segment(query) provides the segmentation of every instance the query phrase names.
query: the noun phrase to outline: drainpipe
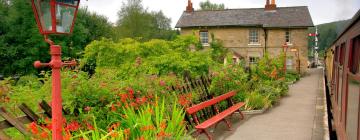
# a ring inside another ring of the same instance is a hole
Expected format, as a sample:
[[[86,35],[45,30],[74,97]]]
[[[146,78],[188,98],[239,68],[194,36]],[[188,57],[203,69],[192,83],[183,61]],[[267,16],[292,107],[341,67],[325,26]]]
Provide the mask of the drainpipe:
[[[265,37],[265,41],[264,45],[266,46],[264,46],[264,50],[263,57],[264,57],[267,52],[267,46],[268,34],[268,30],[264,28],[263,31],[264,29]]]

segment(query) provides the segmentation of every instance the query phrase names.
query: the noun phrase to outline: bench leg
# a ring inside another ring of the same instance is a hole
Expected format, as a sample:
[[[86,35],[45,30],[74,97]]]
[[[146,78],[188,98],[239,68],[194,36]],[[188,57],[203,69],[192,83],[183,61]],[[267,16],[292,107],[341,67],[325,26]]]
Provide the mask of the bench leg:
[[[238,110],[240,111],[238,111],[241,116],[241,120],[243,120],[245,118],[243,113],[242,113],[240,109]]]
[[[213,139],[209,132],[205,129],[201,129],[200,131],[200,135],[201,133],[205,133],[206,137],[207,135],[208,140],[213,140]]]
[[[228,128],[229,131],[233,130],[231,128],[231,124],[228,120],[224,119],[223,120],[226,124]]]
[[[244,115],[240,109],[237,111],[235,112],[238,112],[240,115],[242,121],[245,117],[244,116]]]

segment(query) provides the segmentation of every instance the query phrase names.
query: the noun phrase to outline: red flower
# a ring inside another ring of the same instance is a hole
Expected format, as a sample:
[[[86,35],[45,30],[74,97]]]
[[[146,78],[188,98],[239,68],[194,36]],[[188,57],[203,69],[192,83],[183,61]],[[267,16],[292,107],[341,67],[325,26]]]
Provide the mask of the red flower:
[[[147,99],[146,97],[141,97],[143,98],[136,98],[136,103],[141,104],[145,103]]]
[[[109,135],[114,138],[118,136],[118,133],[114,131],[115,132],[113,132]]]
[[[32,122],[29,126],[31,130],[32,134],[38,134],[39,132],[38,127],[37,129],[37,124],[34,122]]]
[[[6,103],[10,102],[10,98],[6,96],[4,100],[5,104]]]
[[[114,104],[112,104],[111,107],[111,111],[116,111],[116,108]]]
[[[44,131],[40,134],[40,137],[44,139],[48,138],[48,133]]]
[[[163,131],[162,131],[158,133],[157,136],[158,138],[170,136],[170,134],[168,134]]]
[[[73,75],[72,78],[75,79],[79,76],[76,75]]]
[[[126,102],[127,98],[128,98],[127,94],[120,94],[121,98],[121,102]]]
[[[130,129],[128,128],[124,130],[124,133],[127,137],[130,133]]]
[[[167,127],[166,122],[162,122],[160,125],[160,128],[165,129]]]
[[[134,90],[132,88],[128,88],[128,92],[131,98],[133,98]]]
[[[71,135],[69,131],[64,132],[66,133],[64,137],[63,136],[63,140],[70,140],[71,139]]]
[[[86,122],[87,128],[89,130],[94,130],[94,128],[90,123]]]
[[[50,123],[46,125],[46,128],[51,131],[52,131],[52,123]]]
[[[109,133],[110,132],[117,129],[120,125],[120,123],[115,123],[111,125],[108,129]]]
[[[131,107],[135,107],[136,109],[137,105],[135,102],[131,102],[130,105]]]
[[[76,131],[80,128],[80,124],[78,122],[74,121],[70,123],[66,126],[65,130]]]

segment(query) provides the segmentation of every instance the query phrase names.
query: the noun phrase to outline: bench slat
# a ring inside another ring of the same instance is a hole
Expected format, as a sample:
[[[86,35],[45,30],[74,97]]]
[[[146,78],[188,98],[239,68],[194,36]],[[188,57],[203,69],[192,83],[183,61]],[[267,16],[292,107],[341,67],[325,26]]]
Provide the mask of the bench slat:
[[[245,105],[245,103],[243,102],[239,102],[241,103],[238,103],[229,108],[207,120],[200,124],[195,127],[197,129],[205,129],[211,126],[212,125],[213,125],[222,120],[226,117],[240,109],[241,107]]]
[[[209,100],[193,106],[186,109],[187,113],[191,115],[191,114],[195,113],[204,108],[208,107],[226,99],[231,97],[235,95],[236,93],[235,91],[231,91],[227,93]]]

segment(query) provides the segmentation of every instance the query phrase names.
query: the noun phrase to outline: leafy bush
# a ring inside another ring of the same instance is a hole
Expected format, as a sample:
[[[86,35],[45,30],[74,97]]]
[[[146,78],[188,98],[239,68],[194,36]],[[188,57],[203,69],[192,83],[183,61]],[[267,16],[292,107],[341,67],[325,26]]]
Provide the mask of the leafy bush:
[[[227,65],[227,66],[216,72],[214,72],[212,82],[210,86],[210,92],[215,95],[217,96],[226,93],[230,91],[235,90],[237,91],[237,95],[235,97],[235,101],[244,101],[245,96],[244,95],[245,91],[246,93],[248,75],[240,65]]]
[[[249,94],[247,94],[245,101],[245,110],[256,110],[265,109],[269,107],[271,107],[271,101],[269,99],[269,95],[264,97],[264,96],[257,92],[253,92]]]
[[[277,57],[273,58],[270,57],[269,54],[265,54],[265,56],[259,60],[257,65],[252,67],[252,71],[254,71],[254,75],[252,76],[256,76],[260,78],[260,79],[269,80],[274,80],[284,77],[283,67],[284,61],[284,55],[281,55]]]
[[[286,74],[286,79],[285,77],[286,81],[291,82],[298,81],[300,78],[300,74],[298,74],[298,73],[294,71],[288,70]]]
[[[174,73],[180,75],[182,75],[184,71],[188,71],[195,76],[197,76],[208,73],[209,67],[216,62],[211,59],[209,51],[197,51],[193,52],[188,48],[192,44],[197,44],[198,40],[193,36],[180,36],[173,41],[156,40],[152,40],[142,43],[132,39],[123,39],[118,42],[114,42],[107,39],[103,39],[99,41],[94,41],[86,47],[84,57],[81,62],[81,67],[87,71],[94,71],[98,72],[104,69],[114,69],[120,72],[116,73],[119,78],[124,79],[130,78],[140,74],[157,75],[166,75],[170,73]]]
[[[276,81],[268,80],[259,80],[255,89],[256,92],[261,94],[262,96],[267,97],[268,97],[269,101],[273,104],[275,104],[280,98],[281,97],[286,95],[288,91],[288,87],[286,83],[284,81],[280,80],[274,80]]]
[[[63,127],[64,139],[89,139],[93,140],[106,139],[120,139],[118,140],[130,139],[134,140],[141,139],[181,139],[185,137],[188,137],[185,130],[184,117],[185,113],[182,108],[175,103],[171,108],[165,107],[165,99],[161,99],[159,102],[157,97],[154,104],[147,104],[142,106],[137,109],[133,107],[123,107],[121,112],[117,112],[116,114],[120,119],[113,122],[109,122],[109,126],[104,129],[98,126],[98,121],[100,119],[90,115],[89,117],[92,121],[82,120],[76,120],[64,121]],[[33,138],[40,139],[49,139],[51,136],[51,123],[49,119],[46,119],[40,122],[33,122],[27,127],[32,134]]]

